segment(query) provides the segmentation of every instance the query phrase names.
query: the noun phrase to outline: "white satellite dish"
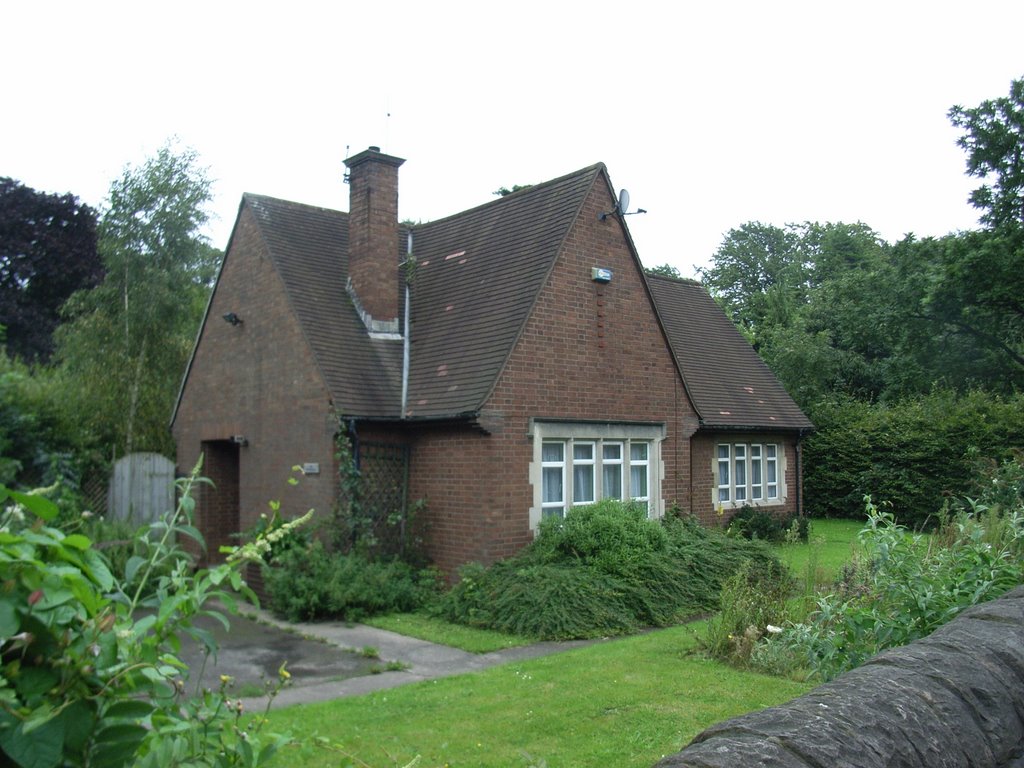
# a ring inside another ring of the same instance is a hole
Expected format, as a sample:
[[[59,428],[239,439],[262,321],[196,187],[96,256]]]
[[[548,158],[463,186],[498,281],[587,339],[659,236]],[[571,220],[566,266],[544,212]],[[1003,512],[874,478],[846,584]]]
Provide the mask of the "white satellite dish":
[[[628,210],[630,199],[628,191],[624,188],[620,190],[618,205],[618,210],[620,214],[625,214]]]

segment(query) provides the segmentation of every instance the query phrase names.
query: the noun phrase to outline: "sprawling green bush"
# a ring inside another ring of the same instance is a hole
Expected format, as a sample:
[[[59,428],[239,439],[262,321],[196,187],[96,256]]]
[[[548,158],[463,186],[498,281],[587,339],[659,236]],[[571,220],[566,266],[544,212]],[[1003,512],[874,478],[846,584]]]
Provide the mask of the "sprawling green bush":
[[[372,560],[355,553],[344,555],[331,552],[318,539],[303,547],[290,547],[277,557],[273,566],[264,567],[263,576],[269,599],[269,608],[292,621],[339,618],[353,622],[375,614],[412,611],[423,606],[437,591],[438,580],[434,571],[418,571],[406,563],[396,560]]]
[[[475,563],[460,570],[460,581],[438,602],[437,611],[449,621],[547,639],[567,639],[623,634],[644,626],[666,626],[691,615],[715,609],[722,583],[744,563],[753,559],[760,567],[781,569],[781,565],[761,543],[729,538],[719,532],[707,530],[691,519],[671,515],[664,523],[648,520],[644,508],[612,500],[572,509],[564,519],[545,519],[534,542],[517,556],[486,569]]]
[[[811,415],[818,429],[804,444],[804,480],[805,506],[811,515],[823,517],[859,517],[862,513],[864,496],[890,504],[898,522],[913,529],[935,528],[943,501],[970,488],[980,458],[998,462],[1010,457],[1014,449],[1024,448],[1024,394],[1007,398],[976,391],[961,395],[943,390],[892,404],[871,404],[850,399],[836,399],[816,406]]]

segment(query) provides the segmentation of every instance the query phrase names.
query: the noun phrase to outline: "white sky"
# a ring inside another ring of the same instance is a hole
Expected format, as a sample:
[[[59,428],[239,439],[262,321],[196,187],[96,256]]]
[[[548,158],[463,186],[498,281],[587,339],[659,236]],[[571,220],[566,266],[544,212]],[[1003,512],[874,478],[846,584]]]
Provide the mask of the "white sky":
[[[341,182],[346,145],[353,155],[372,144],[408,160],[400,172],[400,217],[428,221],[490,201],[499,187],[543,181],[603,160],[614,183],[650,213],[627,219],[641,258],[648,267],[668,262],[689,276],[713,254],[727,231],[751,219],[779,225],[807,220],[866,222],[892,243],[910,230],[921,237],[976,227],[977,213],[965,200],[976,182],[964,176],[964,156],[945,114],[954,103],[969,107],[1007,94],[1011,80],[1024,76],[1024,1],[1010,0],[811,2],[464,2],[264,2],[260,1],[6,2],[0,9],[3,117],[0,121],[0,173],[46,192],[71,192],[97,206],[126,164],[139,164],[172,136],[197,150],[215,182],[213,245],[225,247],[243,191],[347,210],[348,190]]]

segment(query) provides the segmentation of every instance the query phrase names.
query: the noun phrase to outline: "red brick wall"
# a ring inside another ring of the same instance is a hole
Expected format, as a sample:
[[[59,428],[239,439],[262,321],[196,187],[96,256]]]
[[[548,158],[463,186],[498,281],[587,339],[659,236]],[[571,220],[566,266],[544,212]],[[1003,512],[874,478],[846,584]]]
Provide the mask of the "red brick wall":
[[[399,291],[397,278],[399,245],[398,202],[398,167],[405,161],[368,150],[352,159],[356,161],[350,166],[349,269],[350,276],[363,309],[377,320],[393,320],[398,317]]]
[[[783,469],[786,489],[786,497],[783,503],[763,505],[765,509],[780,517],[785,517],[796,513],[797,479],[796,441],[794,435],[755,433],[721,433],[697,433],[691,442],[692,450],[692,463],[693,490],[690,507],[693,513],[706,525],[720,525],[727,521],[734,509],[728,506],[720,517],[717,513],[714,502],[717,485],[717,444],[722,443],[776,443],[784,457]]]
[[[282,513],[294,517],[314,507],[321,517],[330,513],[335,486],[333,439],[336,428],[329,407],[328,394],[288,304],[282,283],[270,260],[250,212],[243,209],[194,356],[191,370],[173,426],[179,472],[189,472],[207,441],[227,440],[234,435],[244,436],[249,444],[238,449],[239,479],[238,503],[240,528],[252,527],[271,499],[282,501]],[[219,512],[200,497],[197,514],[200,530],[217,541],[222,537]],[[318,461],[321,474],[302,477],[297,487],[286,484],[293,465]],[[227,312],[237,312],[244,322],[235,327],[220,319]]]
[[[568,237],[533,312],[485,408],[484,418],[493,433],[488,436],[450,428],[420,435],[413,448],[412,496],[428,498],[431,553],[440,567],[448,571],[466,560],[489,562],[512,554],[531,540],[529,512],[534,500],[528,474],[534,451],[528,431],[531,416],[550,419],[664,422],[667,432],[661,455],[664,471],[662,494],[667,509],[675,501],[687,507],[690,463],[688,437],[697,423],[645,290],[639,266],[630,254],[619,219],[598,220],[600,212],[611,210],[615,203],[607,185],[600,176]],[[615,275],[607,286],[592,282],[592,267],[610,268]]]

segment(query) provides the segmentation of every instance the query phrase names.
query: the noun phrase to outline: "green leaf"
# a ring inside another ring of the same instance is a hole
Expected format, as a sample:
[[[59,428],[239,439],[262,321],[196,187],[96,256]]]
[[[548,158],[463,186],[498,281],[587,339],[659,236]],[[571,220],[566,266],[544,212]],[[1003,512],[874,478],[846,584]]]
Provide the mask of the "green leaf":
[[[0,748],[21,768],[54,768],[59,765],[62,756],[64,739],[63,722],[59,719],[48,720],[28,734],[24,733],[24,725],[5,712],[0,711],[0,725],[6,721],[7,727],[0,727]]]
[[[90,700],[81,699],[74,702],[62,711],[58,717],[63,723],[65,732],[64,745],[65,758],[69,753],[78,753],[84,748],[95,728],[95,718],[94,703]]]
[[[20,626],[20,617],[13,601],[13,595],[9,595],[0,601],[0,638],[9,638],[18,633]]]
[[[7,490],[8,497],[20,504],[30,511],[38,517],[46,521],[54,520],[58,516],[59,510],[55,503],[44,497],[37,495],[19,492],[11,490]]]
[[[130,585],[134,580],[136,575],[141,567],[146,564],[147,561],[143,558],[137,555],[133,555],[128,560],[125,569],[125,582]]]
[[[134,699],[129,699],[116,702],[107,708],[104,714],[105,719],[115,719],[120,718],[140,720],[151,715],[154,709],[153,705],[145,701]]]
[[[79,534],[70,534],[63,539],[65,546],[69,546],[83,551],[89,548],[92,544],[91,540],[86,536]]]
[[[114,585],[114,579],[111,573],[106,560],[100,553],[92,549],[83,552],[83,558],[86,568],[88,574],[103,592],[109,591]]]
[[[24,667],[18,676],[13,680],[14,686],[23,699],[27,701],[44,694],[58,684],[60,680],[60,674],[55,670],[48,667]]]

